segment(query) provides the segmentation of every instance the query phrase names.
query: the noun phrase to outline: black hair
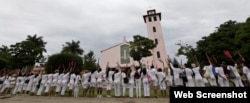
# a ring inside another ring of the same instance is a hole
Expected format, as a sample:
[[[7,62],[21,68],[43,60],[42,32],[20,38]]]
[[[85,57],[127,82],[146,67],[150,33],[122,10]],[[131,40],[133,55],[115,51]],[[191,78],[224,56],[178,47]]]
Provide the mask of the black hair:
[[[115,69],[115,73],[118,73],[120,71],[117,69]]]
[[[210,63],[206,61],[204,64],[206,65],[210,65]]]
[[[235,63],[232,61],[228,61],[228,63],[226,64],[233,66],[235,66]]]
[[[109,74],[110,68],[107,68],[106,73],[106,77],[109,77]]]
[[[92,69],[91,72],[92,75],[96,70],[97,69]]]
[[[75,71],[75,75],[79,75],[81,73],[79,71]]]
[[[159,67],[158,72],[162,72],[162,68],[160,68]]]
[[[37,73],[35,76],[35,78],[39,76]]]
[[[103,69],[99,68],[98,71],[99,72]]]
[[[151,65],[151,68],[154,68],[154,65]]]
[[[175,68],[179,68],[178,64],[173,64],[174,69]]]
[[[146,75],[147,73],[147,72],[146,68],[143,68],[142,71],[143,75]]]
[[[250,66],[247,62],[243,62],[244,66],[248,67],[250,70]]]
[[[191,68],[191,67],[190,63],[186,63],[183,65],[187,68]]]

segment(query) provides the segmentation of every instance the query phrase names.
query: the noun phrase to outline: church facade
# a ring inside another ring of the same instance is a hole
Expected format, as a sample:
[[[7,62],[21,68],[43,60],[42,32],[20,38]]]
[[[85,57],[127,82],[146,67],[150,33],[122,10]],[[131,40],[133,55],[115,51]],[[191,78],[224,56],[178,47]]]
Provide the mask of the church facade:
[[[141,61],[142,63],[147,65],[148,67],[152,65],[152,63],[155,67],[160,68],[166,68],[168,67],[167,62],[168,58],[165,45],[164,38],[162,31],[161,24],[161,13],[156,13],[156,10],[152,9],[154,10],[148,10],[146,15],[143,15],[143,17],[144,21],[147,26],[148,38],[154,41],[157,45],[157,47],[152,50],[152,56],[144,58]],[[100,65],[102,69],[105,69],[108,62],[111,68],[113,68],[117,67],[117,63],[123,67],[127,67],[133,64],[136,66],[139,66],[139,63],[131,58],[129,54],[129,43],[124,37],[124,40],[120,43],[109,48],[105,49],[101,51]]]

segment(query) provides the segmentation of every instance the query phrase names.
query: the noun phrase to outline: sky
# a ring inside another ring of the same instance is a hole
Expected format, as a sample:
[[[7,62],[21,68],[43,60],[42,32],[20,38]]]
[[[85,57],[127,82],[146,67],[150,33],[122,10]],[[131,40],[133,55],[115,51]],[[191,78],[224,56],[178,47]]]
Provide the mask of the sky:
[[[161,12],[162,18],[161,22],[167,53],[171,58],[174,57],[178,49],[177,43],[180,41],[195,46],[197,41],[215,31],[219,25],[229,20],[234,20],[240,22],[244,22],[250,15],[250,0],[0,0],[0,45],[10,45],[25,40],[27,36],[37,34],[38,36],[42,36],[44,41],[48,43],[46,45],[47,53],[44,55],[50,55],[61,52],[64,42],[80,41],[80,47],[85,50],[85,54],[92,50],[94,51],[96,58],[100,58],[100,51],[122,42],[125,36],[128,41],[133,40],[133,35],[140,34],[138,35],[147,36],[146,24],[144,23],[143,16],[147,14],[147,10],[154,9],[158,12]],[[185,56],[175,57],[179,60],[186,61]]]

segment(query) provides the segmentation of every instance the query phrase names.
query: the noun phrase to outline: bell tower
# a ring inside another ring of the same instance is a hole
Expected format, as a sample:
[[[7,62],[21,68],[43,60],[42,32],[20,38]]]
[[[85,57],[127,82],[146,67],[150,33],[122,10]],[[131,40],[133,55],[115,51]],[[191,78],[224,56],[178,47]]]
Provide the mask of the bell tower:
[[[153,56],[152,54],[153,63],[155,66],[155,68],[157,64],[158,70],[158,68],[162,68],[164,71],[164,68],[168,67],[167,63],[165,62],[168,60],[168,56],[167,56],[165,44],[161,26],[161,13],[156,13],[156,10],[154,9],[147,11],[147,15],[143,15],[144,21],[146,23],[147,27],[148,38],[152,40],[157,44],[156,49],[155,47],[152,51]]]

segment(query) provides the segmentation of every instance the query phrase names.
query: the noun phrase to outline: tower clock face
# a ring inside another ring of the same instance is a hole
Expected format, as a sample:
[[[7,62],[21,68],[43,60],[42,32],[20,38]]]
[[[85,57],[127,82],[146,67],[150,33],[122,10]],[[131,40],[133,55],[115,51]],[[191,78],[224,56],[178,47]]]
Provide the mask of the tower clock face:
[[[120,48],[120,58],[121,64],[125,64],[130,63],[130,59],[129,50],[129,45],[122,45]]]

